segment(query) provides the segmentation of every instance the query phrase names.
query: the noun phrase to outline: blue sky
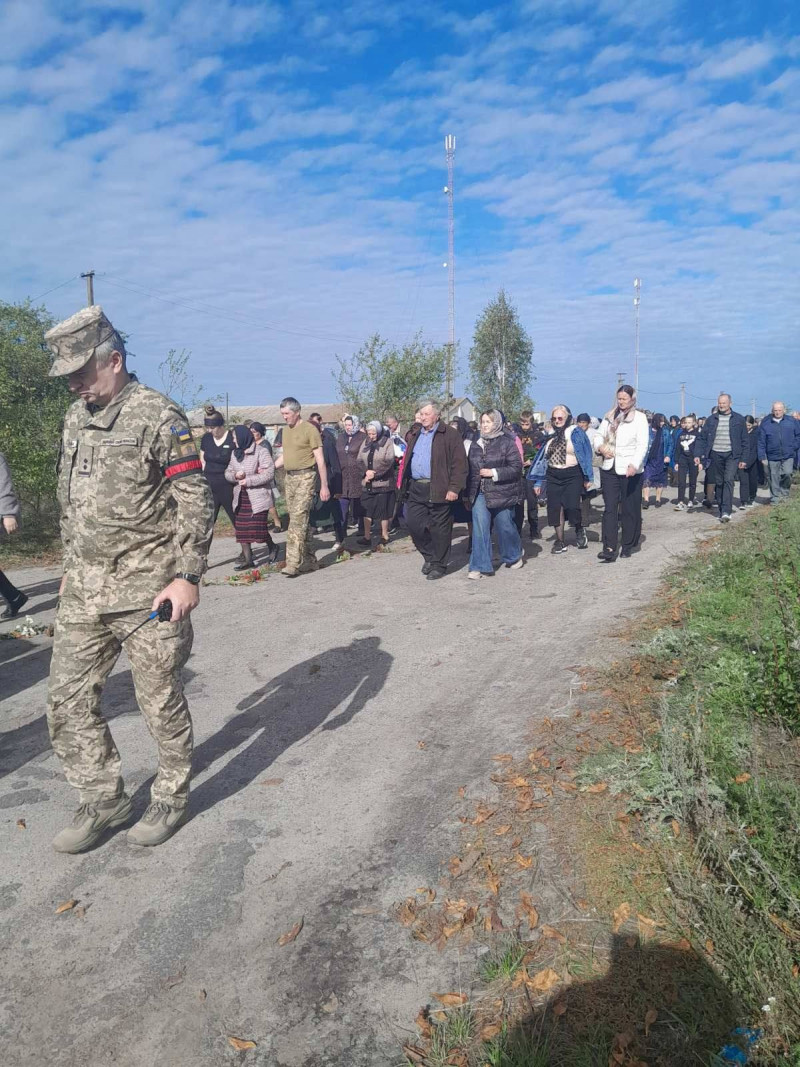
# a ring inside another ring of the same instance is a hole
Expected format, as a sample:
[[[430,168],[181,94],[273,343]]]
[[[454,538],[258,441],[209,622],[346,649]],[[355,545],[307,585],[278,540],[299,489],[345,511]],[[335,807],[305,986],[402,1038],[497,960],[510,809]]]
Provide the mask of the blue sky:
[[[643,277],[640,382],[644,406],[677,412],[679,382],[686,381],[690,407],[703,412],[722,388],[743,412],[780,396],[800,407],[800,16],[796,5],[729,1],[701,5],[668,0],[521,0],[502,4],[361,0],[338,3],[145,0],[6,0],[0,7],[0,199],[3,227],[0,298],[19,301],[70,281],[43,299],[56,316],[69,315],[83,303],[82,269],[96,269],[96,298],[127,333],[141,379],[157,385],[156,366],[170,347],[191,349],[193,373],[208,394],[228,391],[232,403],[274,402],[289,391],[313,403],[334,398],[334,354],[350,355],[373,331],[400,343],[419,330],[432,342],[447,338],[445,132],[456,136],[456,318],[462,389],[475,318],[500,287],[506,288],[535,344],[535,400],[599,413],[608,406],[618,370],[633,375],[633,278]]]

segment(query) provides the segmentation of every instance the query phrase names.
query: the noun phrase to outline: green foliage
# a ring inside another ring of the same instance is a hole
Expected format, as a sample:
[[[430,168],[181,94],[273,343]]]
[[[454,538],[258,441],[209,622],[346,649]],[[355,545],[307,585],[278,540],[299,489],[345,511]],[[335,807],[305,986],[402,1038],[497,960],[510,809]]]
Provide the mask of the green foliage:
[[[410,422],[421,398],[442,399],[446,349],[423,341],[420,334],[399,349],[375,333],[350,360],[337,356],[338,369],[333,374],[339,396],[348,411],[359,416],[362,420],[376,418],[383,420],[394,413],[402,422]]]
[[[532,376],[532,341],[520,322],[516,308],[510,304],[502,289],[495,300],[489,303],[476,324],[473,345],[469,353],[470,385],[475,400],[481,409],[498,408],[509,417],[535,405],[527,393]]]
[[[43,307],[35,308],[28,302],[14,305],[0,302],[0,449],[7,458],[16,490],[23,505],[23,522],[38,528],[55,523],[56,466],[64,414],[71,401],[64,378],[48,378],[52,357],[44,346],[43,335],[53,324],[53,320]]]
[[[501,943],[491,952],[482,959],[479,970],[481,979],[487,983],[499,979],[511,979],[522,964],[527,948],[516,938],[511,938]]]

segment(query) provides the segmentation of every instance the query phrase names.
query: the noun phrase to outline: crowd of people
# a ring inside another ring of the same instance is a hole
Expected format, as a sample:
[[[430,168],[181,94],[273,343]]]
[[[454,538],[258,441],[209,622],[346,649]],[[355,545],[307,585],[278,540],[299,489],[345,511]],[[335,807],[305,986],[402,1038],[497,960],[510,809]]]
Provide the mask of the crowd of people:
[[[731,397],[723,392],[709,416],[651,414],[639,409],[634,388],[622,384],[610,411],[600,418],[582,412],[575,419],[566,405],[555,405],[547,422],[537,423],[531,411],[522,411],[518,421],[509,421],[500,410],[486,410],[472,424],[458,416],[446,422],[436,401],[422,402],[408,431],[395,416],[362,422],[357,414],[345,414],[336,433],[313,411],[305,423],[298,400],[289,396],[280,405],[285,424],[270,446],[263,425],[253,422],[226,430],[221,413],[209,407],[200,452],[217,511],[223,507],[233,522],[242,551],[234,567],[244,569],[253,566],[252,543],[266,544],[266,562],[274,562],[278,550],[270,536],[266,515],[280,528],[274,508],[275,479],[282,466],[289,521],[288,543],[305,546],[302,553],[287,547],[286,575],[292,577],[317,568],[309,537],[331,523],[334,533],[333,551],[342,552],[351,526],[361,547],[388,546],[393,531],[404,525],[423,558],[423,573],[432,581],[448,573],[453,524],[466,523],[469,531],[469,580],[477,580],[494,573],[493,537],[500,563],[511,570],[524,566],[523,529],[531,540],[539,539],[540,507],[554,530],[552,555],[566,554],[570,527],[578,550],[588,548],[593,509],[602,502],[600,561],[608,563],[630,556],[640,545],[643,509],[663,507],[667,487],[677,488],[673,510],[715,509],[721,523],[729,522],[739,481],[739,509],[753,507],[759,484],[768,484],[773,504],[787,495],[793,469],[800,464],[800,411],[789,415],[780,401],[761,422],[733,411]],[[289,434],[302,436],[304,451],[284,450]],[[305,477],[305,492],[294,491]]]

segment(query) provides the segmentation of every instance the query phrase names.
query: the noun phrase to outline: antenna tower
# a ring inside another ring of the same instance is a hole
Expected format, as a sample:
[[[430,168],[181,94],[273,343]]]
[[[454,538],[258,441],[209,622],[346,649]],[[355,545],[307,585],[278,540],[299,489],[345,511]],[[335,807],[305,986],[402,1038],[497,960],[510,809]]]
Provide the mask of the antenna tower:
[[[633,302],[634,306],[635,342],[635,388],[638,396],[639,384],[639,364],[640,342],[640,310],[641,288],[641,279],[638,277],[634,279],[634,298]]]
[[[455,273],[454,250],[454,159],[456,140],[454,135],[446,135],[445,146],[447,169],[447,184],[445,188],[448,204],[448,324],[449,328],[445,374],[445,387],[446,399],[448,403],[452,400],[455,386]]]

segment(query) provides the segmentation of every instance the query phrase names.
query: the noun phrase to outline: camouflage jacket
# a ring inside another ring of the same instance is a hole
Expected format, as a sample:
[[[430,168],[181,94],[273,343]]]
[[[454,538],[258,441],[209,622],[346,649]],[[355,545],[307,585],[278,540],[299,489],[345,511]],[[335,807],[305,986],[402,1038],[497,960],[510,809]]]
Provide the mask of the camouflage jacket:
[[[170,399],[133,380],[104,408],[92,411],[82,400],[72,404],[66,415],[59,463],[58,490],[67,583],[64,595],[74,594],[101,613],[148,608],[154,596],[180,572],[204,573],[212,530],[212,500],[185,414]]]

